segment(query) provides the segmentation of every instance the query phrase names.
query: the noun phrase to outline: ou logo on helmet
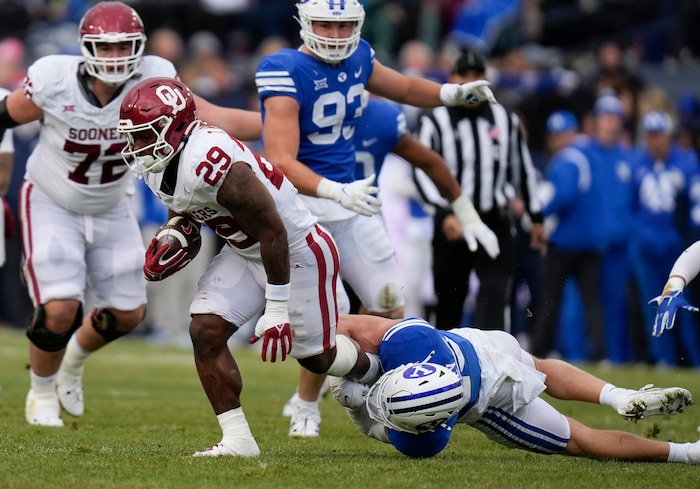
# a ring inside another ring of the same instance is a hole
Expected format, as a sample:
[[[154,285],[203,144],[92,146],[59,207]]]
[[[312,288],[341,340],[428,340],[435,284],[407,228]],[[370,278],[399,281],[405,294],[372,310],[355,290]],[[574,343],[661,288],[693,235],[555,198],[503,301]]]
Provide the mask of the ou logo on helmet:
[[[403,377],[407,379],[412,379],[426,377],[436,372],[436,367],[432,365],[428,364],[416,364],[418,365],[413,365],[406,368],[403,373]]]
[[[163,85],[156,88],[156,94],[161,101],[167,106],[171,107],[173,115],[175,115],[186,107],[186,101],[185,97],[181,92],[166,85]]]

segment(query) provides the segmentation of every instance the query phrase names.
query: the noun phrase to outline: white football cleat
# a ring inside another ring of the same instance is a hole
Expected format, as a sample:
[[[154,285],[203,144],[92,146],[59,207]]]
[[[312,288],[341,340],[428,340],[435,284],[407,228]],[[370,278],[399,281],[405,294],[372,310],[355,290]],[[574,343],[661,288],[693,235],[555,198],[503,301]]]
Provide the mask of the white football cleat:
[[[320,432],[321,414],[317,406],[316,409],[312,409],[301,407],[297,405],[294,412],[291,417],[289,432],[289,436],[296,437],[318,437]]]
[[[255,457],[260,456],[260,451],[255,439],[251,437],[248,439],[237,439],[233,442],[226,442],[222,441],[209,448],[204,451],[197,452],[192,455],[194,457],[207,457],[230,456]]]
[[[44,398],[39,398],[35,396],[31,388],[27,395],[25,406],[25,416],[28,423],[34,425],[56,427],[63,427],[64,425],[59,413],[60,410],[58,398],[56,395]]]
[[[615,409],[622,417],[629,421],[634,422],[655,415],[670,415],[682,413],[686,407],[692,403],[692,395],[688,390],[679,387],[663,388],[652,388],[654,384],[649,384],[638,391],[632,391],[628,394],[620,397],[615,403]]]
[[[78,418],[84,414],[83,387],[81,381],[79,380],[75,382],[64,384],[58,384],[56,389],[61,406],[71,415]]]

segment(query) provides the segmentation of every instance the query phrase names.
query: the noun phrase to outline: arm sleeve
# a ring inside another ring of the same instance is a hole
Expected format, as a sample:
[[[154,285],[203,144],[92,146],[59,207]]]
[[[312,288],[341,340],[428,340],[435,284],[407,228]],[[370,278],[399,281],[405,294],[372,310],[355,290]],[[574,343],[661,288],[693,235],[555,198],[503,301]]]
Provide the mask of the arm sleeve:
[[[678,257],[671,270],[669,276],[670,277],[675,275],[683,278],[687,284],[695,278],[700,272],[700,241],[697,241],[690,246]]]

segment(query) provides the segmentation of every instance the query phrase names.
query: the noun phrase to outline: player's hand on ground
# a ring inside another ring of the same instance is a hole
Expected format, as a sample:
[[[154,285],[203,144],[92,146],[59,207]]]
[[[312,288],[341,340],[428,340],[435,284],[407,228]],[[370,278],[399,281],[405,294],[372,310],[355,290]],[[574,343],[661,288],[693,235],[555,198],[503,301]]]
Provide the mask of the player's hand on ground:
[[[271,362],[275,362],[279,353],[283,362],[292,349],[292,334],[286,301],[267,300],[265,311],[262,317],[257,321],[254,333],[249,340],[249,344],[252,344],[263,338],[261,357],[263,361],[267,361],[268,356]]]
[[[369,177],[349,183],[343,184],[326,179],[322,179],[317,188],[317,196],[330,199],[337,202],[344,207],[362,215],[369,216],[378,213],[381,202],[376,196],[379,191],[379,187],[373,185],[377,175],[372,175]]]
[[[158,239],[154,237],[147,249],[145,256],[145,261],[143,269],[145,278],[150,281],[160,281],[168,277],[186,266],[192,260],[184,249],[180,249],[173,253],[169,253],[171,250],[171,244],[164,244],[159,247]]]
[[[657,306],[657,310],[652,332],[653,336],[658,337],[667,329],[672,329],[675,323],[676,315],[679,310],[686,310],[692,312],[699,312],[698,307],[689,304],[684,295],[682,290],[671,290],[651,300],[649,303]]]
[[[496,99],[489,87],[490,82],[486,80],[478,80],[461,84],[453,84],[447,83],[442,85],[440,92],[440,99],[445,106],[471,105],[484,102],[495,103]]]

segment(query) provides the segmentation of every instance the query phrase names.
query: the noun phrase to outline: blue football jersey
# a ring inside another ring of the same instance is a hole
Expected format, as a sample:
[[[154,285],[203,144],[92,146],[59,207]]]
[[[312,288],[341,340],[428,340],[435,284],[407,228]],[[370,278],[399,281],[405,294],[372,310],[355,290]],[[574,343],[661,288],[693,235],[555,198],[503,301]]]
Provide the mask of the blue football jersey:
[[[298,50],[283,49],[262,59],[256,71],[256,84],[261,107],[263,122],[266,115],[263,102],[270,96],[286,96],[295,98],[299,104],[300,143],[297,159],[323,177],[343,183],[355,181],[355,149],[353,138],[356,126],[363,113],[361,97],[374,66],[374,52],[366,41],[361,40],[358,48],[353,54],[338,65],[330,65]]]
[[[481,370],[474,348],[467,339],[451,332],[438,330],[424,320],[416,318],[408,318],[391,327],[385,334],[379,347],[379,357],[383,370],[387,371],[408,363],[419,362],[438,363],[461,373],[465,389],[465,395],[469,396],[467,404],[453,418],[430,431],[418,434],[405,433],[387,429],[389,441],[400,452],[410,457],[423,458],[432,457],[444,449],[450,438],[453,427],[460,415],[472,407],[476,401],[479,393]]]
[[[386,156],[398,143],[403,137],[407,130],[406,118],[400,106],[396,103],[384,100],[370,99],[355,129],[354,138],[356,161],[355,179],[360,180],[374,174],[378,176]]]

